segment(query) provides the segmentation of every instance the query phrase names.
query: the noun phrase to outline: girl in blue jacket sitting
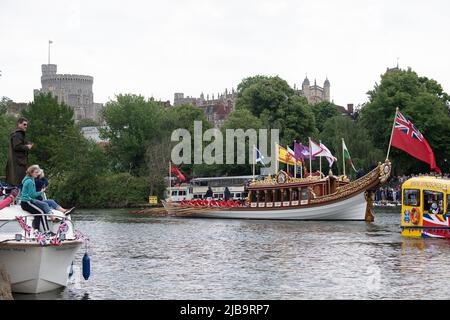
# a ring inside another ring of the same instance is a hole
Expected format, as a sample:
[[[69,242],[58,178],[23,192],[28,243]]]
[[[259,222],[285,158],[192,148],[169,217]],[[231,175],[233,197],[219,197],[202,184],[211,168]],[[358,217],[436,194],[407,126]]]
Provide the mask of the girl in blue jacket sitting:
[[[37,207],[42,210],[46,214],[50,214],[52,209],[59,211],[67,215],[75,208],[66,209],[61,206],[52,199],[41,200],[44,192],[45,192],[45,187],[40,191],[36,191],[35,179],[41,174],[41,168],[37,165],[32,165],[26,170],[26,175],[22,181],[22,190],[20,196],[21,203],[24,203],[23,209],[28,211],[29,207]]]

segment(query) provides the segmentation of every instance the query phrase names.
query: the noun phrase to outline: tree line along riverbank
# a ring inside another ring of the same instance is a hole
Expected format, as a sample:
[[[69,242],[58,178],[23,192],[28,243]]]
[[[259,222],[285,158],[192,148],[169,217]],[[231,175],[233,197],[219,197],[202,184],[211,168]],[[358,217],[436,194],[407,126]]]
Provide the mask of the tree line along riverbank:
[[[50,95],[37,95],[21,115],[30,120],[26,138],[34,144],[29,156],[29,164],[40,164],[50,181],[49,195],[65,205],[92,208],[136,207],[146,203],[149,195],[163,196],[171,149],[176,142],[170,142],[172,130],[185,127],[193,136],[194,121],[201,121],[203,130],[211,129],[211,124],[206,120],[202,109],[192,105],[169,107],[155,100],[132,94],[120,94],[105,104],[101,112],[103,122],[99,133],[108,143],[97,144],[84,138],[79,127],[96,124],[84,122],[75,123],[73,110]],[[446,142],[450,135],[449,96],[438,82],[409,70],[398,70],[387,71],[368,93],[368,100],[357,107],[352,114],[341,114],[338,107],[331,102],[311,104],[278,76],[255,76],[243,79],[238,86],[234,110],[220,129],[280,129],[280,145],[291,145],[294,139],[305,144],[309,137],[322,141],[338,158],[342,159],[341,139],[344,138],[356,168],[367,170],[377,161],[384,159],[396,106],[400,108],[403,114],[412,118],[416,126],[423,132],[434,151],[439,166],[443,172],[449,172],[450,145]],[[252,174],[251,165],[204,165],[184,164],[180,169],[187,176],[215,176]],[[7,101],[5,97],[0,104],[0,176],[4,176],[9,136],[15,126],[16,118],[6,115]],[[429,171],[428,166],[415,160],[405,153],[393,149],[391,154],[394,175],[411,174]],[[332,168],[335,174],[342,174],[339,160]]]

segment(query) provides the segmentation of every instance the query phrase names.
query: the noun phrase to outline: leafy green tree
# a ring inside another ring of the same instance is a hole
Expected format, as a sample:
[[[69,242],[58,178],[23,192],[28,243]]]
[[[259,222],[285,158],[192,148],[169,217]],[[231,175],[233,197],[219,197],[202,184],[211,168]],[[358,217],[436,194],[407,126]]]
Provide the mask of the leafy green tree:
[[[204,131],[212,127],[211,123],[207,122],[204,116],[204,113],[202,109],[198,107],[188,104],[184,104],[186,105],[182,105],[166,109],[164,121],[164,125],[167,131],[171,131],[175,129],[180,128],[186,129],[193,134],[194,126],[194,121],[202,121],[202,127]]]
[[[222,176],[245,175],[251,174],[251,167],[247,158],[249,147],[249,142],[247,138],[245,141],[245,145],[247,164],[237,164],[237,141],[234,141],[234,164],[226,164],[226,155],[224,152],[224,164],[203,165],[195,165],[193,174],[197,176]],[[223,125],[221,129],[225,145],[226,141],[226,130],[229,129],[233,130],[237,129],[241,129],[245,132],[249,129],[254,129],[258,135],[258,129],[263,128],[261,120],[256,117],[247,109],[239,109],[233,111]]]
[[[275,115],[280,105],[294,95],[294,90],[290,87],[286,81],[277,76],[273,77],[261,76],[254,76],[256,77],[245,78],[238,86],[238,92],[236,102],[236,109],[245,108],[251,111],[256,117],[260,116],[262,112],[266,111],[270,117],[270,115]],[[270,122],[272,119],[268,118]]]
[[[172,131],[181,128],[190,131],[193,142],[194,121],[201,121],[203,130],[211,128],[211,124],[205,120],[203,110],[191,105],[184,105],[170,108],[166,108],[163,104],[152,99],[148,100],[141,96],[133,95],[118,95],[115,100],[108,102],[102,110],[102,116],[106,123],[106,128],[100,130],[103,137],[109,140],[108,153],[113,160],[117,171],[127,171],[136,176],[147,176],[151,194],[161,195],[164,184],[163,177],[167,174],[171,148],[175,144],[170,141]],[[188,176],[192,174],[193,164],[181,165],[181,170]]]
[[[8,107],[9,103],[13,102],[12,101],[10,98],[3,96],[0,100],[0,115],[2,115],[6,114]]]
[[[95,127],[99,126],[99,123],[92,119],[82,119],[76,123],[79,128],[88,127]]]
[[[315,123],[319,131],[322,131],[324,127],[324,123],[329,119],[338,115],[339,115],[339,113],[337,107],[334,103],[326,101],[323,101],[312,106],[312,110],[314,114],[315,119]]]
[[[146,100],[143,96],[133,95],[118,95],[114,101],[109,101],[101,111],[102,116],[106,123],[106,128],[100,129],[101,137],[109,141],[108,152],[112,159],[116,162],[118,171],[129,171],[137,175],[145,173],[145,157],[146,147],[150,144],[152,140],[159,140],[167,131],[164,122],[164,110],[161,104],[152,100]]]
[[[233,111],[223,125],[222,128],[223,132],[227,129],[241,129],[245,130],[249,129],[253,129],[257,130],[263,127],[262,121],[251,113],[248,109],[239,109]]]
[[[380,84],[375,85],[374,89],[368,92],[370,101],[362,107],[360,115],[362,124],[368,131],[373,140],[376,147],[382,150],[387,150],[396,107],[400,108],[400,112],[406,116],[411,117],[414,124],[424,135],[434,152],[438,166],[447,172],[450,168],[446,161],[450,155],[450,147],[447,140],[450,135],[450,120],[448,113],[449,96],[443,90],[440,84],[434,80],[418,76],[412,69],[405,70],[389,71],[382,75]],[[390,157],[393,161],[395,172],[400,173],[429,172],[429,166],[415,159],[404,152],[393,148]]]
[[[0,114],[0,176],[4,176],[6,174],[5,170],[6,166],[7,156],[9,146],[10,136],[11,132],[15,129],[16,120],[12,117],[5,114]]]
[[[50,94],[38,94],[28,108],[23,111],[22,115],[29,120],[29,126],[27,132],[27,139],[33,143],[33,147],[30,153],[29,162],[39,164],[46,168],[58,171],[62,171],[66,170],[72,166],[75,152],[82,144],[86,143],[78,128],[75,125],[73,118],[73,109],[63,103],[58,103],[57,99]]]
[[[310,106],[305,98],[298,96],[292,88],[288,85],[286,81],[278,77],[254,76],[243,80],[238,87],[238,94],[236,100],[236,109],[248,109],[252,114],[260,119],[266,128],[275,128],[280,130],[280,140],[282,144],[291,144],[294,139],[303,141],[307,140],[307,136],[313,136],[317,135],[314,116]]]
[[[262,122],[270,127],[280,129],[280,143],[283,145],[292,145],[293,141],[295,140],[303,142],[307,142],[309,137],[314,137],[318,134],[318,130],[316,129],[314,115],[309,104],[308,103],[306,98],[294,95],[281,104],[276,113],[271,123],[270,119],[271,117],[264,112],[261,116]]]
[[[348,117],[340,116],[341,115],[330,118],[325,122],[323,131],[321,132],[320,137],[322,141],[339,160],[334,165],[334,169],[341,174],[343,173],[342,162],[343,157],[342,152],[342,139],[343,137],[352,158],[353,163],[357,170],[362,169],[368,171],[373,165],[379,161],[383,161],[385,156],[382,151],[374,147],[372,140],[368,132],[360,123],[353,121]],[[346,162],[346,174],[349,175],[355,176],[353,169]]]

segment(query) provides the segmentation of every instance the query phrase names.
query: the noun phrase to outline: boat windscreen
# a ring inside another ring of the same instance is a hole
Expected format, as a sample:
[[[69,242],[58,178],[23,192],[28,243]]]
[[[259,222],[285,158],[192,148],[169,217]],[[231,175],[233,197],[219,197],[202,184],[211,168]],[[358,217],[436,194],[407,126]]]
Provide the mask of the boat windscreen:
[[[403,200],[404,205],[409,206],[420,206],[420,190],[416,189],[404,189]]]

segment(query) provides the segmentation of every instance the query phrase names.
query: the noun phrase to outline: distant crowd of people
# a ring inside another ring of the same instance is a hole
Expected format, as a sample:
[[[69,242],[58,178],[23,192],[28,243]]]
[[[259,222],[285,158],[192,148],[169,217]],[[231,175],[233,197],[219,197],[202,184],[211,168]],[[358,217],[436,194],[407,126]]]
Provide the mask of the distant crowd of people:
[[[415,174],[409,175],[395,176],[391,178],[387,184],[377,189],[375,193],[375,201],[379,201],[384,202],[384,201],[391,202],[397,202],[401,201],[402,184],[409,179],[413,177],[417,177],[428,174]],[[443,174],[441,178],[449,178],[449,174]]]
[[[396,202],[401,200],[401,184],[394,187],[379,187],[375,193],[375,201],[387,201]]]

